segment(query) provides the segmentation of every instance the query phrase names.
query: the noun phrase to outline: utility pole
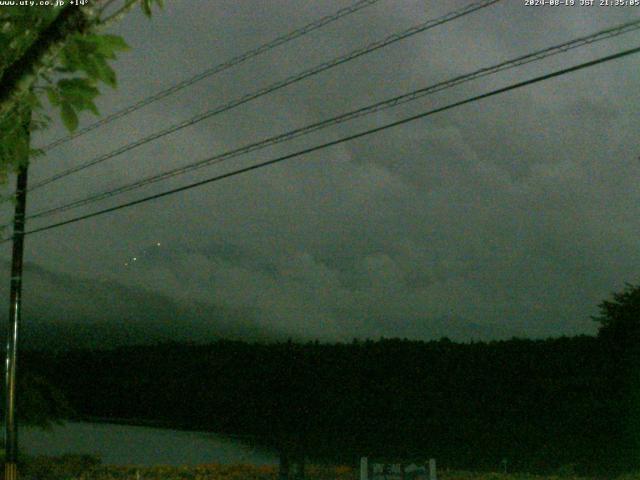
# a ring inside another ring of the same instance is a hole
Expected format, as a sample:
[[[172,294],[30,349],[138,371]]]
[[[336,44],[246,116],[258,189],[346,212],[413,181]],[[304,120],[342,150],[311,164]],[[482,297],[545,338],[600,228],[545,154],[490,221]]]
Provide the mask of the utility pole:
[[[24,136],[27,148],[23,149],[25,157],[20,159],[17,173],[13,233],[13,242],[10,289],[9,326],[7,336],[5,392],[6,397],[5,408],[5,480],[17,480],[17,468],[18,446],[16,412],[16,370],[18,335],[21,312],[22,279],[27,183],[30,136],[31,110],[26,109],[23,119]]]

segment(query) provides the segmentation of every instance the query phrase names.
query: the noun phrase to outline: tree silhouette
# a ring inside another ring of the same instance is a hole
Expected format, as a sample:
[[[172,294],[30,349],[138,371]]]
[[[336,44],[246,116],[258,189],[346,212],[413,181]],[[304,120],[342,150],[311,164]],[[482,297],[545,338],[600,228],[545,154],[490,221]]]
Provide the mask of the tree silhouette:
[[[619,426],[615,429],[618,449],[613,455],[620,464],[636,465],[640,464],[640,409],[640,373],[637,367],[640,356],[640,286],[627,283],[623,291],[612,294],[612,299],[603,301],[599,306],[600,316],[591,318],[600,323],[598,336],[607,354],[603,359],[607,364],[605,370],[612,393],[610,419]]]
[[[612,294],[612,300],[606,300],[599,304],[600,315],[592,318],[600,324],[598,335],[601,339],[611,343],[626,350],[637,345],[640,340],[640,285],[634,285],[627,283],[624,290],[620,292]]]

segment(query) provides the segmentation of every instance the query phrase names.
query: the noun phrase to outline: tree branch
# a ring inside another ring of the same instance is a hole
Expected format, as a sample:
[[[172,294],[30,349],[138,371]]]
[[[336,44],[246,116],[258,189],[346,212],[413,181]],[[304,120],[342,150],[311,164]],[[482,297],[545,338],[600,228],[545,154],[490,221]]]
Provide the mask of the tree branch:
[[[122,7],[104,19],[99,20],[99,25],[102,27],[106,26],[118,20],[126,13],[136,4],[138,0],[127,0]]]

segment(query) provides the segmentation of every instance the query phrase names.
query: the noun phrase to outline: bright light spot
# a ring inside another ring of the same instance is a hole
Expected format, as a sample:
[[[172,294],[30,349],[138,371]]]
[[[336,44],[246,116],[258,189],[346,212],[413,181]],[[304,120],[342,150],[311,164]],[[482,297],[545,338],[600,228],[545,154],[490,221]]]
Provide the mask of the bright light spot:
[[[159,242],[158,241],[156,245],[158,246],[161,246],[161,243]]]
[[[133,261],[137,261],[137,257],[133,257]]]

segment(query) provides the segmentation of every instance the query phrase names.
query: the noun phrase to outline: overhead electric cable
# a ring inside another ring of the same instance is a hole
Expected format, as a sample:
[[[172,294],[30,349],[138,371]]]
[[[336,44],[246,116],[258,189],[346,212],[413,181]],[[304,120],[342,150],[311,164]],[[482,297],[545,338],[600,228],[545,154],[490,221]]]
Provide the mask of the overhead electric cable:
[[[141,179],[131,183],[58,206],[39,211],[28,216],[27,220],[46,217],[134,190],[138,188],[215,164],[311,133],[316,131],[415,100],[434,93],[457,86],[463,83],[546,58],[580,47],[640,29],[640,20],[635,20],[554,46],[521,56],[487,67],[398,96],[309,125],[228,151],[206,159]]]
[[[32,191],[43,186],[77,172],[100,163],[145,144],[222,113],[300,81],[404,39],[489,6],[502,0],[482,0],[433,20],[427,21],[403,31],[389,36],[382,40],[375,42],[329,61],[315,66],[302,72],[243,96],[239,98],[164,129],[79,165],[70,168],[34,184],[29,190]]]
[[[305,155],[356,139],[361,138],[435,114],[497,95],[590,67],[634,54],[640,53],[640,46],[624,51],[550,73],[481,94],[390,123],[308,148],[256,164],[176,188],[87,214],[79,216],[25,232],[25,235],[34,234],[67,225],[157,199],[204,185],[276,164],[289,159]],[[0,243],[8,242],[11,238],[4,238]]]
[[[331,14],[316,20],[304,26],[274,39],[252,50],[245,52],[222,63],[218,64],[172,86],[147,97],[135,103],[72,133],[58,139],[40,148],[45,152],[109,123],[126,116],[148,105],[171,95],[206,78],[210,77],[258,56],[286,43],[310,33],[327,25],[376,3],[381,0],[359,0],[352,5],[341,9]]]

